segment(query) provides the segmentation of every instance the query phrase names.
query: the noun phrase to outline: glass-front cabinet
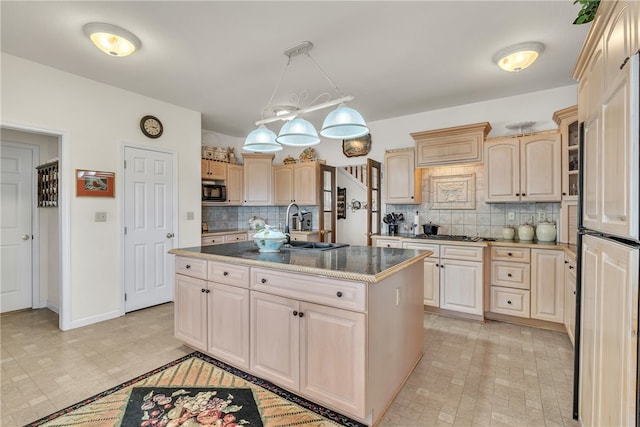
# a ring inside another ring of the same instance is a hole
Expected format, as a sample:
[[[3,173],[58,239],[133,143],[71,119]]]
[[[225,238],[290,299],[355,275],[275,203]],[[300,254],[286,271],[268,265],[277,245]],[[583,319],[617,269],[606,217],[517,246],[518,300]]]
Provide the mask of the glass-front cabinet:
[[[578,113],[577,105],[555,112],[553,118],[560,128],[563,154],[562,159],[562,201],[577,201],[578,197],[578,190],[579,154],[579,136]]]

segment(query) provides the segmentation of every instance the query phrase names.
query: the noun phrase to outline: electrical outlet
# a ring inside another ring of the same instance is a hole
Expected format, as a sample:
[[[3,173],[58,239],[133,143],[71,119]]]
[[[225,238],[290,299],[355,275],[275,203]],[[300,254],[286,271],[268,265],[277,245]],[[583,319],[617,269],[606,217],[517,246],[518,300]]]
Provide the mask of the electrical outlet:
[[[538,212],[538,222],[541,222],[546,220],[546,216],[545,212]]]
[[[515,212],[513,211],[511,211],[507,213],[508,220],[515,220]]]
[[[194,212],[191,211],[186,213],[186,219],[189,220],[194,220]]]

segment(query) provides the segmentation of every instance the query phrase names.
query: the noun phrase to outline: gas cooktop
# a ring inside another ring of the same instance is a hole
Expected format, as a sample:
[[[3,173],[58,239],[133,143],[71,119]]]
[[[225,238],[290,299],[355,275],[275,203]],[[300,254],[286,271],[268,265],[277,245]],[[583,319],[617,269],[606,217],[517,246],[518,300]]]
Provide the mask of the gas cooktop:
[[[455,241],[465,241],[469,242],[488,241],[492,241],[496,239],[477,237],[473,237],[462,235],[433,235],[421,234],[413,237],[413,238],[420,239],[446,240]]]

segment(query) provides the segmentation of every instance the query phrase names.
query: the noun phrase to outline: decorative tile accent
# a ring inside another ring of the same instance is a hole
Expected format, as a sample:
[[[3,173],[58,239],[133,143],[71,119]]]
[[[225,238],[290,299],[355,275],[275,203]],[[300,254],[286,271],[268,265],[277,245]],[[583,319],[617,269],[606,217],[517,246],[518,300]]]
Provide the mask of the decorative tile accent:
[[[431,209],[475,209],[476,203],[476,186],[475,173],[446,176],[431,176],[431,183],[432,204]]]

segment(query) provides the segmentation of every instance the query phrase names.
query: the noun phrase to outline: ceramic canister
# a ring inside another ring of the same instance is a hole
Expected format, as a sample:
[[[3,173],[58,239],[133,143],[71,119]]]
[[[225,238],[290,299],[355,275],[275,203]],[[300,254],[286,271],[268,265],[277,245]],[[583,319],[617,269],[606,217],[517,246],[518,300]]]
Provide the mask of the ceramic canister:
[[[529,241],[533,240],[534,234],[534,227],[528,224],[525,224],[518,227],[518,234],[519,240]]]
[[[540,223],[536,228],[536,237],[538,241],[550,242],[555,241],[556,237],[556,225],[552,223]]]
[[[515,229],[511,226],[504,226],[502,230],[502,238],[506,240],[513,240],[515,236]]]

